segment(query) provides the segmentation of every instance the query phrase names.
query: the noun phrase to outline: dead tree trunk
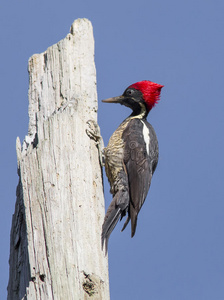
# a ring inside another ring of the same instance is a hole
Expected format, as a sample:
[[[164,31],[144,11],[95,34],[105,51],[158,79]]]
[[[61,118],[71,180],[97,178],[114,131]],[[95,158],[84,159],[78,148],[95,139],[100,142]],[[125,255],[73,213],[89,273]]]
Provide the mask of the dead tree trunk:
[[[97,107],[96,76],[94,60],[94,43],[91,23],[85,19],[78,19],[72,24],[70,33],[62,40],[48,49],[43,53],[32,56],[29,61],[29,76],[30,80],[29,91],[29,130],[22,147],[18,138],[16,146],[17,150],[19,182],[17,189],[17,200],[12,221],[10,249],[10,272],[8,288],[8,300],[21,299],[43,300],[56,299],[109,299],[108,262],[101,248],[100,236],[104,215],[104,203],[101,166],[100,164],[98,138],[90,133],[97,121]]]

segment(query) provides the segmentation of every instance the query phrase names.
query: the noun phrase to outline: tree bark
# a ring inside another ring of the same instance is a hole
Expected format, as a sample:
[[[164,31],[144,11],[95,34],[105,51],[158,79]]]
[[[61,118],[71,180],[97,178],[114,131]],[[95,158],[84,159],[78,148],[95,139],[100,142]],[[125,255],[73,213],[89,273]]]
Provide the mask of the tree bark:
[[[93,134],[97,120],[96,74],[94,60],[94,42],[91,23],[85,19],[78,19],[72,24],[70,33],[64,39],[47,49],[44,53],[33,55],[29,60],[29,129],[22,146],[18,137],[16,145],[18,162],[19,182],[17,188],[17,198],[12,222],[10,248],[10,271],[8,289],[8,300],[21,299],[76,299],[109,299],[108,260],[101,248],[101,228],[105,212],[99,146],[99,133]]]

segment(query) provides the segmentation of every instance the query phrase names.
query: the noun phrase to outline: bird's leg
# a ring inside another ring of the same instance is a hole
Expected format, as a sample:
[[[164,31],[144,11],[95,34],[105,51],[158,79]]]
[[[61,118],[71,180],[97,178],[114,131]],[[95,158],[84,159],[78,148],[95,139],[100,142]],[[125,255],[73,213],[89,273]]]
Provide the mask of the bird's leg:
[[[98,149],[101,166],[104,166],[104,144],[103,139],[100,133],[100,129],[98,124],[93,120],[89,120],[85,123],[87,124],[86,133],[89,137],[89,138],[94,140]]]

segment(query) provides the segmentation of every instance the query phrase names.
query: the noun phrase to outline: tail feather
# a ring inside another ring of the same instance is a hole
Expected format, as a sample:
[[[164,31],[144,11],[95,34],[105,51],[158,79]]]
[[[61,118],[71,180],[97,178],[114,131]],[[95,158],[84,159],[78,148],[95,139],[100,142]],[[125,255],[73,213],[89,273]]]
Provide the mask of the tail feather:
[[[129,214],[125,222],[121,231],[123,231],[126,227],[128,224],[130,220],[130,217]]]
[[[105,254],[107,253],[108,249],[108,241],[111,233],[115,227],[121,215],[121,209],[118,207],[116,207],[114,202],[113,200],[109,207],[106,214],[103,225],[102,226],[102,233],[101,237],[102,249],[102,251],[105,243]]]
[[[122,219],[126,214],[128,209],[129,203],[129,197],[128,190],[126,189],[120,189],[114,196],[112,201],[107,211],[102,228],[101,243],[102,241],[102,250],[104,246],[105,243],[105,253],[107,253],[108,245],[108,240],[110,236],[110,235],[117,223],[120,217]]]
[[[137,216],[138,214],[131,202],[130,203],[130,211],[131,227],[131,236],[132,238],[135,234],[137,223]]]

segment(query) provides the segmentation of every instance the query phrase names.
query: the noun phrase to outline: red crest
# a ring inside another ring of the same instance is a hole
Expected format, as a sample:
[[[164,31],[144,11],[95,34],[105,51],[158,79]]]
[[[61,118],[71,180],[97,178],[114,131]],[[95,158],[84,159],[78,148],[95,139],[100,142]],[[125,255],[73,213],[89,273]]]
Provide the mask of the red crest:
[[[158,84],[150,81],[144,80],[146,81],[141,81],[133,84],[128,87],[129,88],[133,88],[141,91],[143,95],[143,97],[149,112],[155,104],[160,100],[160,93],[163,86],[163,85]]]

